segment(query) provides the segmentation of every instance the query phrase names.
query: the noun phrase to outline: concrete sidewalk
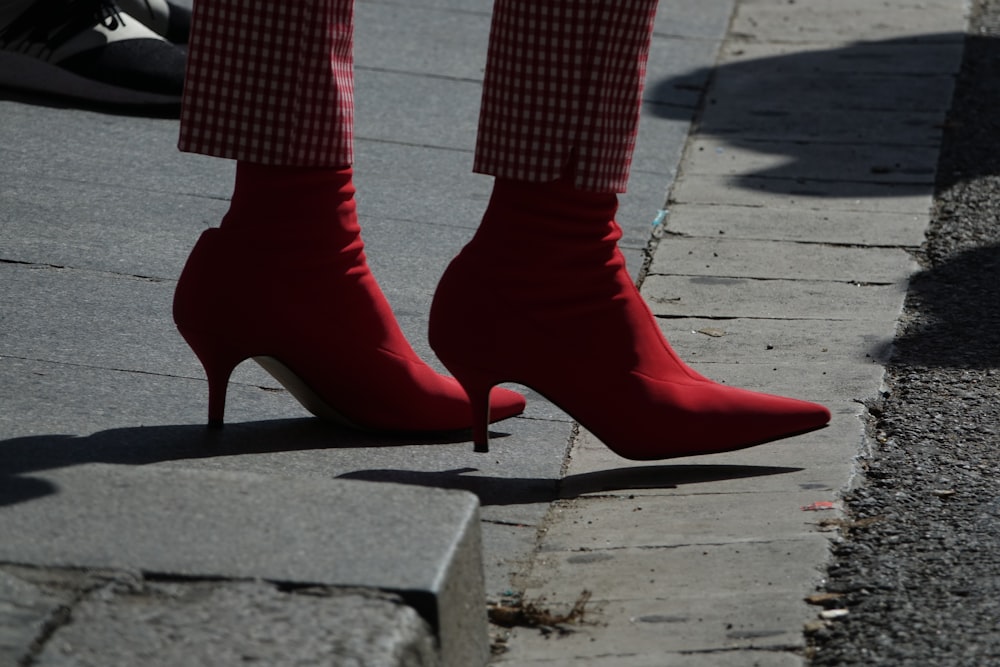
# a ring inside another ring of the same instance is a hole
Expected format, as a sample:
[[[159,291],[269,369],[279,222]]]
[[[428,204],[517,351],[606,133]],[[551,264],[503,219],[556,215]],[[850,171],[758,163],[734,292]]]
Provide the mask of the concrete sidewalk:
[[[525,627],[491,629],[494,663],[512,665],[800,665],[808,649],[804,626],[819,613],[803,601],[821,579],[831,533],[819,525],[837,511],[802,511],[817,502],[833,502],[855,473],[854,457],[865,445],[864,401],[876,394],[913,263],[906,250],[920,245],[928,219],[940,133],[962,51],[964,4],[945,0],[797,0],[662,1],[651,57],[647,98],[633,180],[620,214],[630,264],[671,342],[700,372],[727,383],[824,402],[836,415],[825,431],[737,453],[643,465],[619,459],[535,394],[524,417],[499,425],[488,456],[475,455],[468,439],[390,439],[344,431],[310,419],[269,376],[247,363],[233,378],[224,434],[208,442],[203,425],[206,389],[202,370],[170,323],[170,297],[183,260],[202,228],[217,224],[226,208],[233,165],[175,152],[176,121],[112,115],[0,96],[0,229],[0,664],[234,664],[251,656],[269,665],[326,659],[332,664],[476,664],[489,650],[483,601],[532,602],[553,613],[567,613],[585,590],[591,594],[581,623],[564,625],[568,633]],[[490,0],[431,0],[417,4],[358,1],[358,186],[370,260],[412,343],[427,359],[426,316],[434,286],[447,261],[471,235],[489,192],[489,179],[469,174]]]

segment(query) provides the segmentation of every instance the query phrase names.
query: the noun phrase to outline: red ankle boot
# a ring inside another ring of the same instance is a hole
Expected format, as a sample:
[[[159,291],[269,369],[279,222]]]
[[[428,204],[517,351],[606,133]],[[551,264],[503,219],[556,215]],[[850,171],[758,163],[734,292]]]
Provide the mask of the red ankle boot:
[[[474,410],[474,436],[478,452],[487,450],[486,419],[490,388],[503,381],[528,385],[553,401],[619,455],[635,460],[650,460],[739,449],[820,428],[828,423],[831,413],[821,405],[738,389],[712,382],[686,366],[671,349],[628,274],[616,243],[622,234],[613,220],[617,205],[616,195],[575,191],[568,183],[530,184],[498,179],[486,215],[476,235],[447,269],[435,294],[430,317],[430,342],[437,355],[468,391]]]
[[[228,380],[233,369],[247,357],[256,360],[314,414],[360,428],[387,431],[438,431],[470,428],[472,418],[466,393],[455,380],[438,374],[415,355],[367,265],[355,211],[351,170],[276,168],[239,163],[233,203],[220,228],[207,230],[196,244],[178,282],[174,302],[174,318],[179,330],[206,368],[209,386],[209,424],[222,425]],[[523,397],[506,389],[493,392],[489,419],[497,420],[520,414],[525,404]]]

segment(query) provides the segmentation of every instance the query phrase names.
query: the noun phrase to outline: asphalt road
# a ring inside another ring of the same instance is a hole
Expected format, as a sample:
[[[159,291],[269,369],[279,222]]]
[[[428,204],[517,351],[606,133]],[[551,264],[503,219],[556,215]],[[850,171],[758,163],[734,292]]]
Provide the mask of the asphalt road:
[[[871,407],[871,447],[862,463],[865,474],[846,499],[848,518],[830,570],[825,592],[835,594],[826,604],[848,614],[814,631],[812,665],[986,666],[1000,664],[1000,313],[1000,119],[1000,0],[976,0],[963,66],[945,133],[931,227],[918,257],[922,270],[912,282],[881,402]]]

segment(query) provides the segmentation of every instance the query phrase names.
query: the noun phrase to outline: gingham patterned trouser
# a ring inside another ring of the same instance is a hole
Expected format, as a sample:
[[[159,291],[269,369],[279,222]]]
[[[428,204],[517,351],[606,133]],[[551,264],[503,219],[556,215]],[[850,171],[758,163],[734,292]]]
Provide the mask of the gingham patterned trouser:
[[[541,182],[571,174],[578,188],[597,191],[624,191],[634,146],[648,49],[657,0],[495,0],[474,166],[475,171],[505,178]],[[275,166],[348,166],[353,160],[353,0],[196,0],[188,60],[179,145],[181,150]]]

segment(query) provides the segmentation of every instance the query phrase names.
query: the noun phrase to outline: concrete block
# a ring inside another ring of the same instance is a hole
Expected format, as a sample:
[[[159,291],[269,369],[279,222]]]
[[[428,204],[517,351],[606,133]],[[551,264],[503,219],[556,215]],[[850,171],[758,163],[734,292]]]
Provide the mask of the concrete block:
[[[147,665],[151,667],[173,667],[177,665],[222,666],[252,663],[272,665],[310,664],[351,665],[383,665],[395,667],[436,667],[441,664],[432,627],[398,597],[370,592],[317,587],[286,591],[266,582],[167,582],[116,581],[89,592],[72,610],[72,616],[49,636],[32,663],[43,667],[121,665]]]
[[[752,148],[758,142],[767,141],[774,142],[819,144],[828,148],[839,145],[869,145],[870,149],[889,144],[904,146],[934,147],[940,144],[944,116],[940,111],[870,110],[833,111],[825,109],[775,109],[764,100],[755,99],[744,105],[715,105],[708,108],[700,120],[697,136],[725,139]],[[820,146],[804,146],[803,151],[819,152]],[[795,149],[788,145],[785,150],[790,152]]]
[[[936,171],[938,152],[937,148],[918,146],[895,146],[858,144],[834,146],[822,143],[756,140],[752,141],[705,138],[695,140],[689,144],[685,174],[719,176],[737,180],[750,177],[789,180],[803,179],[836,182],[892,184],[922,184],[932,188]]]
[[[710,94],[711,99],[737,99],[748,97],[766,102],[766,108],[781,110],[839,110],[846,113],[858,110],[904,109],[908,111],[937,112],[943,114],[948,110],[955,80],[949,75],[924,74],[918,77],[888,74],[855,75],[851,77],[796,74],[761,76],[739,71],[722,69],[714,81]],[[762,105],[751,103],[751,107]]]
[[[799,208],[764,206],[739,206],[704,203],[671,205],[665,229],[672,234],[697,237],[774,240],[838,244],[858,246],[897,246],[909,248],[919,247],[923,242],[928,220],[928,210],[908,213],[878,212],[855,210],[818,209],[814,207],[822,202],[816,201],[813,207],[805,205]]]
[[[778,651],[754,650],[711,651],[688,653],[665,653],[657,651],[648,654],[638,655],[632,652],[621,655],[602,655],[598,658],[602,667],[686,667],[804,667],[805,659],[793,651]],[[555,655],[556,649],[545,652],[553,654],[536,660],[518,653],[510,657],[503,656],[492,664],[505,667],[511,666],[522,667],[576,667],[581,663],[578,657],[566,657],[565,653]],[[518,632],[518,638],[526,634]]]
[[[0,665],[15,665],[30,664],[30,655],[34,652],[36,641],[44,635],[49,624],[58,617],[60,609],[67,609],[72,604],[75,592],[71,587],[42,586],[25,576],[20,568],[0,566]]]
[[[783,0],[752,0],[739,3],[731,28],[731,34],[746,36],[759,41],[786,42],[831,42],[849,40],[868,40],[957,41],[963,38],[967,22],[963,12],[957,10],[953,4],[940,0],[925,3],[914,0],[891,0],[874,5],[866,0],[813,0],[796,4],[793,9]]]
[[[851,77],[861,74],[907,74],[921,77],[934,74],[949,76],[954,74],[960,66],[964,50],[963,39],[949,38],[939,40],[926,39],[875,41],[862,41],[852,38],[840,43],[791,43],[783,41],[757,42],[739,38],[727,41],[721,48],[718,67],[726,71],[740,71],[750,75],[778,77],[793,74],[833,77]],[[793,9],[787,9],[786,14],[791,16]]]
[[[661,329],[681,358],[691,364],[740,364],[785,365],[787,360],[793,360],[805,368],[814,365],[848,365],[853,363],[869,366],[886,362],[890,355],[896,324],[893,320],[810,321],[751,319],[747,318],[720,320],[669,318],[659,320]]]
[[[527,600],[544,599],[551,605],[571,605],[584,589],[591,591],[594,603],[632,600],[683,600],[707,596],[706,591],[725,591],[724,600],[730,596],[772,594],[799,599],[812,590],[821,578],[819,567],[828,557],[828,544],[825,536],[817,534],[805,539],[697,545],[656,548],[618,548],[541,553],[535,563],[524,596]]]
[[[747,543],[768,539],[793,541],[812,538],[816,531],[814,515],[799,509],[816,501],[821,493],[790,485],[786,490],[737,493],[699,494],[679,489],[648,489],[638,494],[622,493],[613,496],[583,497],[553,510],[541,552],[558,551],[615,549],[630,547],[644,548]],[[823,499],[833,499],[835,492],[831,488]]]
[[[801,626],[816,615],[798,597],[765,592],[753,593],[737,592],[724,599],[714,595],[696,596],[672,596],[668,598],[591,603],[592,611],[582,623],[572,628],[574,633],[556,639],[543,637],[538,631],[518,630],[515,647],[504,664],[530,664],[517,662],[519,658],[548,656],[557,663],[567,655],[573,656],[579,664],[589,662],[614,665],[744,665],[772,664],[751,659],[745,662],[688,662],[680,657],[706,656],[711,652],[718,658],[732,652],[750,658],[744,651],[752,651],[754,656],[802,650],[804,642]],[[658,657],[661,662],[642,662]]]
[[[818,211],[853,212],[858,214],[875,213],[914,214],[929,217],[933,188],[926,184],[888,184],[867,182],[857,183],[803,179],[777,179],[748,175],[736,178],[717,175],[681,174],[671,194],[671,206],[678,203],[729,205],[775,209],[796,209],[801,212]]]
[[[721,237],[691,239],[668,237],[659,243],[648,272],[653,275],[746,277],[760,279],[776,279],[792,277],[799,280],[824,280],[862,284],[880,283],[887,284],[905,280],[920,268],[905,250],[881,248],[862,248],[772,241],[740,240]]]
[[[906,288],[905,282],[888,285],[857,285],[804,280],[760,280],[720,277],[688,277],[653,275],[644,280],[643,292],[655,315],[664,317],[802,319],[819,319],[866,320],[877,314],[893,317],[899,315]]]
[[[575,502],[587,498],[626,498],[641,505],[645,498],[667,495],[698,496],[731,495],[734,505],[745,499],[752,503],[753,494],[798,494],[801,490],[808,499],[804,504],[794,506],[796,510],[824,501],[835,502],[857,472],[852,458],[860,452],[860,428],[855,428],[853,449],[847,453],[847,441],[833,442],[831,438],[819,438],[811,434],[738,452],[672,459],[657,463],[629,461],[616,457],[608,450],[580,451],[577,468],[592,470],[568,475],[562,491],[565,500]],[[831,509],[805,514],[804,520],[816,530],[825,519],[841,517],[838,505]],[[826,453],[827,442],[837,449],[838,460]],[[755,525],[762,526],[766,518],[762,515],[754,518]],[[680,515],[672,515],[666,522],[680,520]]]
[[[488,654],[479,525],[478,502],[474,496],[459,492],[341,480],[336,482],[302,478],[156,468],[126,468],[97,464],[33,474],[58,489],[55,493],[26,502],[0,501],[0,533],[8,537],[0,543],[0,562],[31,564],[37,566],[118,569],[197,578],[260,579],[274,582],[372,588],[400,593],[435,629],[444,665],[484,665]]]

